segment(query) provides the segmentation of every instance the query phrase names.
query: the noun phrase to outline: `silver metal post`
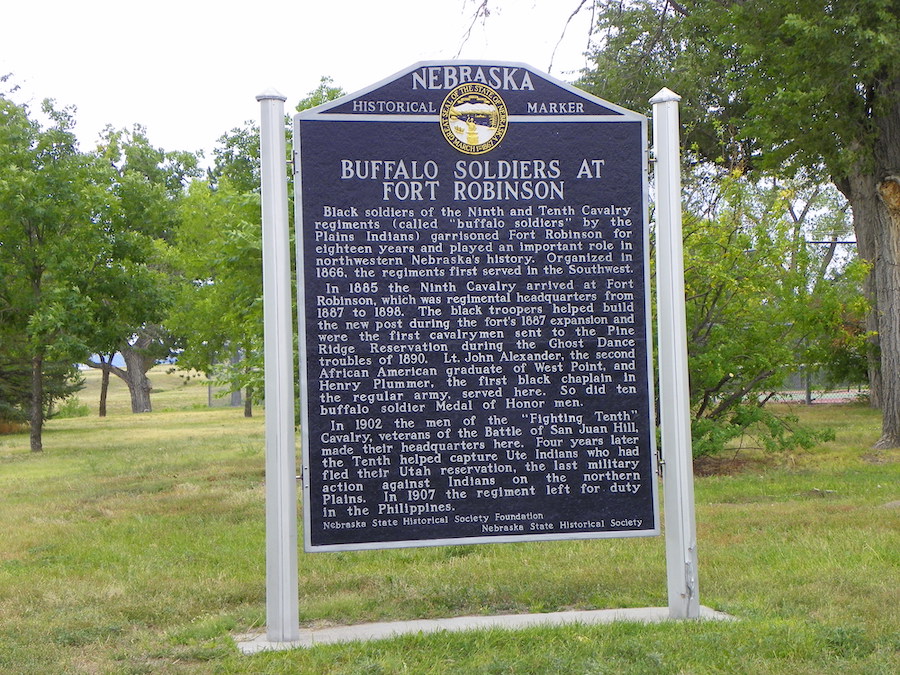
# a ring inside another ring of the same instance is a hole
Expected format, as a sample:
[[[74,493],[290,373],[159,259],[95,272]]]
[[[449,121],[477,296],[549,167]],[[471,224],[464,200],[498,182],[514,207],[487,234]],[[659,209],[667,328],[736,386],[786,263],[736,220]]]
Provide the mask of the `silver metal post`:
[[[687,358],[682,229],[678,95],[666,88],[652,98],[657,204],[657,293],[659,343],[661,440],[664,459],[664,501],[668,599],[671,618],[698,618],[700,613],[698,583],[696,534]]]
[[[261,106],[261,143],[264,313],[266,472],[267,637],[270,642],[291,642],[299,639],[296,458],[294,427],[294,370],[292,321],[284,108],[285,97],[272,89],[256,96]]]

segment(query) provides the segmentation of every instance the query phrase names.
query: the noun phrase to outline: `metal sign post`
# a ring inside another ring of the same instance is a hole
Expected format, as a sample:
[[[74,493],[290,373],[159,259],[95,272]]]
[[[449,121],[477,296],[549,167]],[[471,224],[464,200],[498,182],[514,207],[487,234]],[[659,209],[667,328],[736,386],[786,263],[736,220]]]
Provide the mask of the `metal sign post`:
[[[657,198],[657,290],[660,385],[660,419],[662,435],[665,529],[669,609],[671,618],[697,618],[700,614],[697,572],[697,558],[687,357],[682,238],[678,95],[664,88],[652,99]]]
[[[296,469],[294,423],[294,365],[292,336],[290,263],[284,110],[285,97],[272,89],[256,97],[261,105],[261,148],[263,249],[266,464],[267,625],[268,639],[273,642],[290,642],[299,639]]]

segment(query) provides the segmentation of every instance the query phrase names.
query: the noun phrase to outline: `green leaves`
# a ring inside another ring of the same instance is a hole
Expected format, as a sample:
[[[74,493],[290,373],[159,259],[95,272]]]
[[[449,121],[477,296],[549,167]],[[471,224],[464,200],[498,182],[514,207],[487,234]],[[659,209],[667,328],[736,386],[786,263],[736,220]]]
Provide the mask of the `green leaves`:
[[[255,122],[248,122],[242,127],[233,129],[221,137],[214,152],[215,166],[209,173],[209,182],[194,181],[181,207],[180,227],[171,260],[182,276],[177,299],[168,323],[186,339],[179,357],[180,364],[211,374],[232,390],[250,387],[261,393],[263,389],[262,364],[262,238],[260,202],[259,130]],[[298,103],[297,111],[343,96],[343,90],[334,86],[330,78],[322,77],[319,86]],[[238,352],[242,356],[238,363],[232,362]]]
[[[685,214],[684,235],[685,274],[691,404],[695,455],[715,454],[741,438],[771,450],[802,446],[813,438],[763,405],[782,384],[787,376],[802,366],[821,368],[821,346],[832,349],[844,331],[846,312],[858,302],[858,276],[823,265],[824,249],[808,244],[806,235],[825,225],[810,215],[827,203],[821,191],[805,185],[754,184],[735,174],[721,183],[708,217]],[[798,220],[797,211],[810,219]]]
[[[849,166],[872,151],[873,117],[886,111],[893,101],[880,93],[882,85],[900,76],[900,16],[893,0],[840,0],[823,4],[815,0],[754,0],[722,3],[717,0],[696,0],[680,3],[684,11],[674,12],[672,3],[656,0],[643,0],[624,3],[596,3],[598,45],[593,57],[595,64],[579,83],[605,98],[639,110],[648,110],[648,99],[664,85],[682,95],[682,119],[688,132],[687,141],[707,160],[721,159],[729,166],[791,171],[824,164],[833,175],[846,175]]]
[[[196,158],[185,153],[167,153],[150,145],[140,126],[129,132],[109,129],[95,153],[80,152],[73,133],[74,111],[56,108],[50,100],[43,103],[42,114],[50,122],[46,127],[31,119],[30,110],[0,96],[0,269],[6,281],[0,295],[0,312],[7,332],[25,347],[7,358],[49,365],[43,379],[49,378],[51,361],[66,365],[62,372],[96,352],[111,352],[126,343],[148,323],[161,321],[171,295],[159,253],[176,228],[179,215],[177,205],[186,181],[196,174]],[[44,414],[61,388],[44,386]],[[32,411],[32,428],[40,425],[40,414]]]
[[[8,380],[6,408],[19,409],[21,416],[31,418],[33,450],[40,450],[40,427],[54,400],[69,395],[74,374],[72,364],[86,354],[96,311],[88,290],[92,247],[103,235],[96,227],[106,211],[106,196],[98,181],[102,176],[93,157],[79,152],[72,131],[73,113],[70,109],[57,110],[50,100],[43,103],[42,114],[50,121],[46,128],[31,119],[29,109],[0,96],[0,267],[4,280],[0,298],[3,341],[0,345],[0,362],[5,362],[5,372],[17,374]],[[29,372],[27,384],[19,375]]]
[[[168,321],[175,331],[187,337],[179,359],[180,365],[216,374],[237,390],[250,384],[261,388],[262,318],[262,260],[259,197],[254,193],[237,192],[227,180],[214,190],[204,182],[193,183],[182,206],[182,225],[176,246],[172,251],[172,263],[182,276],[176,301]],[[226,365],[239,350],[245,357],[238,367],[233,369]]]

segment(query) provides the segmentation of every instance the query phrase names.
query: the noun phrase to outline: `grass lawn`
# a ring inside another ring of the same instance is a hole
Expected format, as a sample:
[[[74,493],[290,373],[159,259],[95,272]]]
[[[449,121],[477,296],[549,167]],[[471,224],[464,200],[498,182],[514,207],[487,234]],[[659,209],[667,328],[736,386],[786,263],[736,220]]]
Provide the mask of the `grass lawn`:
[[[733,614],[739,621],[587,626],[429,635],[248,656],[238,654],[232,635],[262,629],[265,622],[264,437],[262,414],[247,420],[239,408],[207,408],[206,382],[157,369],[152,375],[154,413],[132,416],[124,386],[113,381],[109,415],[54,419],[47,424],[42,455],[29,453],[27,434],[0,435],[0,673],[641,673],[892,674],[900,672],[900,471],[897,451],[871,451],[879,430],[879,415],[857,404],[794,409],[810,425],[832,425],[837,439],[805,453],[764,457],[745,450],[696,480],[700,597],[702,604]],[[663,538],[483,545],[300,555],[300,619],[304,626],[465,615],[667,605]],[[83,399],[96,411],[98,373],[89,372]]]

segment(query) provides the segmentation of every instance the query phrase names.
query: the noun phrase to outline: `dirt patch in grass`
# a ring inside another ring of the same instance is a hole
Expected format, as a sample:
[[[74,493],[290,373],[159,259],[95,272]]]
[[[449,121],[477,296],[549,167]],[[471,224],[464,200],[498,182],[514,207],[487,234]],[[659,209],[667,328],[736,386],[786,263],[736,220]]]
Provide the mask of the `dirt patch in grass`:
[[[874,450],[871,452],[861,455],[860,459],[868,464],[881,465],[897,462],[900,458],[900,449],[890,449],[886,450]]]
[[[736,454],[698,457],[693,459],[694,475],[701,477],[735,475],[751,471],[758,471],[775,466],[774,458],[770,457],[753,456],[742,454]]]
[[[796,496],[825,498],[840,496],[837,491],[828,489],[812,488],[812,489],[802,492],[796,494]]]

